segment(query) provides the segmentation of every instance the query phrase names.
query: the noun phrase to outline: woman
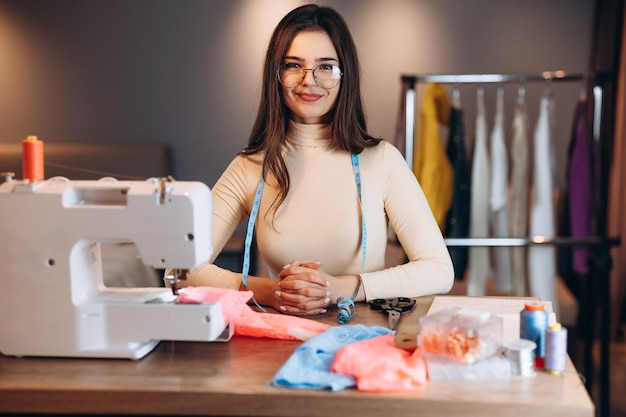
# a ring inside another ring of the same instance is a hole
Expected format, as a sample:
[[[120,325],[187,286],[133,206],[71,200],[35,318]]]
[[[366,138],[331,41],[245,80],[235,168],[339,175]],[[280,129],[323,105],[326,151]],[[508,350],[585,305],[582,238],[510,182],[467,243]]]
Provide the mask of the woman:
[[[265,59],[261,101],[248,146],[235,158],[213,188],[213,246],[217,255],[241,222],[250,215],[248,243],[253,229],[260,255],[268,265],[270,277],[247,276],[245,260],[243,274],[231,272],[210,264],[203,265],[188,275],[185,285],[222,287],[252,291],[256,302],[288,314],[307,315],[324,313],[339,300],[358,301],[401,296],[409,297],[448,292],[453,282],[453,270],[449,253],[420,187],[399,151],[387,142],[371,137],[367,132],[360,90],[359,67],[355,46],[346,23],[333,9],[310,4],[298,7],[286,15],[274,30]],[[410,261],[405,264],[384,270],[389,221]]]

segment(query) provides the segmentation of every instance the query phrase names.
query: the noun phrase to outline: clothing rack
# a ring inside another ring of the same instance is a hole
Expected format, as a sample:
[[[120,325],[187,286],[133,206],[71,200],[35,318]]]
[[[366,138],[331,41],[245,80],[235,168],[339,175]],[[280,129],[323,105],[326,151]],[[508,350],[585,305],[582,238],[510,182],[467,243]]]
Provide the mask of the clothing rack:
[[[415,96],[416,84],[420,82],[434,82],[444,84],[494,84],[517,83],[521,85],[532,82],[542,82],[548,84],[555,82],[570,82],[574,81],[585,82],[594,81],[593,92],[593,119],[592,132],[594,141],[598,147],[603,144],[601,128],[603,99],[603,82],[611,76],[604,73],[594,75],[584,74],[570,74],[563,71],[545,71],[540,74],[444,74],[402,75],[402,82],[408,84],[405,100],[405,144],[406,148],[405,155],[408,164],[412,167],[413,141],[413,134],[415,127]],[[612,246],[621,244],[619,239],[595,235],[584,238],[537,236],[526,238],[449,238],[445,242],[449,246],[491,246],[510,247],[536,245],[579,246],[590,246],[603,245],[608,243]],[[596,175],[596,180],[604,180],[604,176]],[[606,205],[601,211],[606,212]],[[606,198],[601,202],[606,203]]]
[[[516,82],[520,83],[542,81],[548,82],[553,80],[558,81],[587,81],[590,77],[586,74],[569,74],[564,71],[545,71],[540,74],[437,74],[415,75],[406,75],[402,78],[414,84],[419,81],[426,82],[433,82],[453,84],[458,83],[505,83]]]
[[[466,84],[493,84],[518,83],[521,87],[528,83],[542,82],[548,85],[554,82],[584,82],[588,87],[592,85],[593,109],[592,136],[595,148],[595,189],[600,190],[598,210],[591,229],[595,231],[592,237],[567,237],[533,236],[526,238],[445,238],[447,246],[470,247],[474,246],[507,247],[518,247],[534,245],[573,246],[585,246],[590,248],[592,264],[587,279],[588,291],[584,291],[585,297],[581,302],[579,323],[584,337],[584,368],[585,384],[589,393],[592,393],[594,371],[592,350],[595,334],[596,312],[600,310],[601,329],[600,400],[601,415],[608,416],[609,410],[609,354],[611,313],[610,308],[610,274],[612,263],[610,252],[611,247],[620,245],[620,239],[607,237],[605,219],[608,212],[608,182],[610,174],[610,160],[605,155],[610,155],[612,143],[604,132],[602,126],[605,98],[605,84],[615,78],[609,73],[586,74],[570,74],[564,71],[545,71],[539,74],[440,74],[402,75],[402,86],[407,85],[405,97],[405,157],[409,166],[413,167],[413,145],[415,125],[415,109],[416,87],[417,83]]]
[[[523,86],[527,83],[540,82],[548,84],[555,82],[569,82],[576,81],[588,82],[593,79],[600,81],[607,75],[570,74],[563,71],[545,71],[540,74],[442,74],[402,75],[402,82],[408,84],[405,100],[405,132],[406,160],[412,167],[413,143],[413,132],[415,127],[414,110],[415,97],[416,91],[415,87],[418,82],[429,82],[445,84],[496,84],[517,83]],[[598,82],[593,90],[594,100],[593,138],[599,141],[603,98],[603,86]]]

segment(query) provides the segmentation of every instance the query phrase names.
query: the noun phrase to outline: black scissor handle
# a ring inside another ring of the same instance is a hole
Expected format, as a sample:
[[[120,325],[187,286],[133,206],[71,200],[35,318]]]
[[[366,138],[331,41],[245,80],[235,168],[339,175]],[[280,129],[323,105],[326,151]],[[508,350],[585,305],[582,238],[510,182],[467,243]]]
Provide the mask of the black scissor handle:
[[[379,310],[379,311],[383,310],[387,310],[391,309],[391,306],[388,300],[384,299],[375,299],[369,302],[369,304],[371,309],[374,310]]]
[[[391,303],[391,308],[397,311],[404,312],[408,311],[412,309],[416,302],[415,300],[410,298],[404,297],[400,297],[393,299]]]

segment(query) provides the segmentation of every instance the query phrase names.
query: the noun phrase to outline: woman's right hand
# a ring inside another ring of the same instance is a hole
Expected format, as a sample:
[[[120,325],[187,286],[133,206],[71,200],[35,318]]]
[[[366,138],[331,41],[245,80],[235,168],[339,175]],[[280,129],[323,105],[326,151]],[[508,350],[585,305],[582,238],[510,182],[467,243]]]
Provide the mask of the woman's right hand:
[[[278,291],[275,292],[275,296],[280,300],[278,310],[286,314],[303,315],[308,315],[321,314],[325,313],[330,302],[330,279],[332,279],[322,268],[321,262],[295,260],[284,266],[279,275]]]

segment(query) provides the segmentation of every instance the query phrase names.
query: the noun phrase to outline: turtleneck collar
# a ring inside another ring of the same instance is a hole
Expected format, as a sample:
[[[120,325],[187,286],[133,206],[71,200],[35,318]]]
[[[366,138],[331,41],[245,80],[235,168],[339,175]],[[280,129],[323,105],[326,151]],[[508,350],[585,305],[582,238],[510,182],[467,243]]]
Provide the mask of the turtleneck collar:
[[[304,152],[308,154],[320,152],[326,152],[333,148],[330,137],[330,124],[302,124],[291,120],[286,138],[286,145],[288,153],[300,153]]]

